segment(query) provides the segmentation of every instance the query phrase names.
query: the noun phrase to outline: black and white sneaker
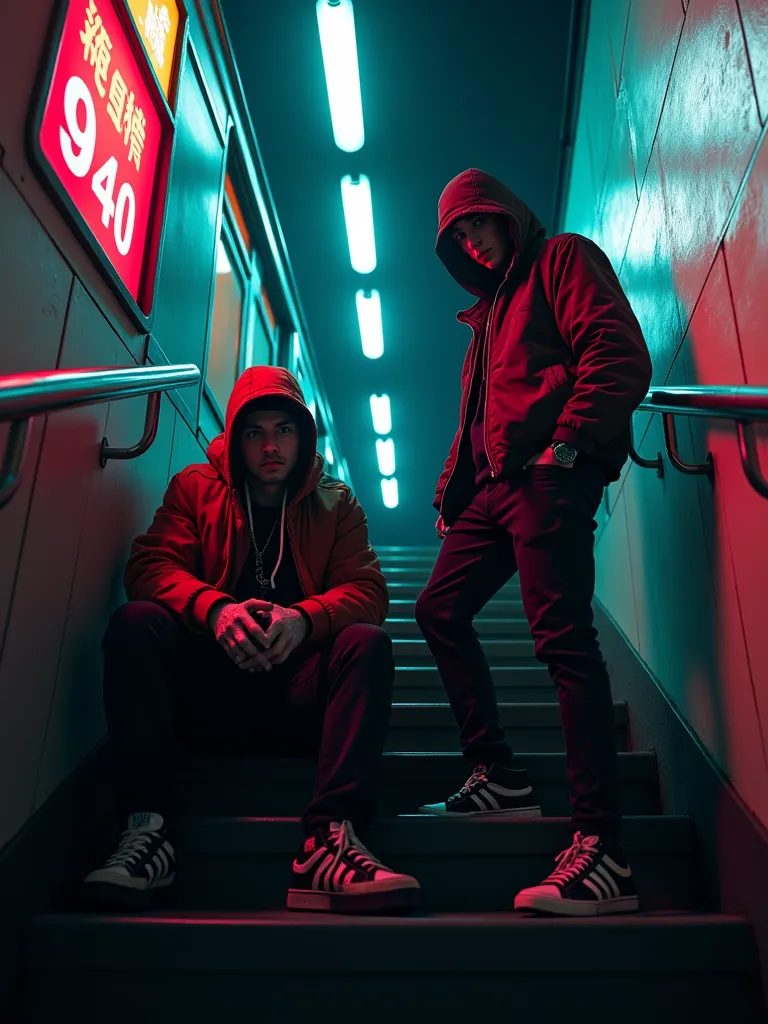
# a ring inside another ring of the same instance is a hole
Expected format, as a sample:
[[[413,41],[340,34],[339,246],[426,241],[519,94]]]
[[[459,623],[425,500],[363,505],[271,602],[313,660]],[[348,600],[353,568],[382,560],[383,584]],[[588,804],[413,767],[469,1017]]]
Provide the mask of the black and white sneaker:
[[[617,844],[609,845],[597,836],[585,836],[577,831],[572,846],[556,857],[557,869],[539,885],[522,890],[517,896],[514,903],[515,910],[529,910],[564,916],[594,916],[638,911],[639,902],[631,870],[622,847]]]
[[[288,891],[287,902],[288,909],[348,913],[366,913],[395,910],[419,906],[421,902],[421,888],[416,878],[395,872],[381,863],[358,839],[350,822],[344,821],[319,830],[305,840],[293,864],[292,884]]]
[[[427,804],[418,808],[418,813],[460,818],[469,818],[479,816],[498,816],[514,818],[541,817],[541,807],[535,801],[527,772],[494,765],[488,767],[479,764],[463,787],[443,803]]]
[[[153,892],[172,885],[175,875],[175,852],[166,835],[166,829],[163,817],[156,813],[135,813],[129,817],[127,829],[123,833],[117,849],[102,867],[92,872],[85,878],[82,889],[83,897],[88,903],[129,907],[140,909],[150,906]]]

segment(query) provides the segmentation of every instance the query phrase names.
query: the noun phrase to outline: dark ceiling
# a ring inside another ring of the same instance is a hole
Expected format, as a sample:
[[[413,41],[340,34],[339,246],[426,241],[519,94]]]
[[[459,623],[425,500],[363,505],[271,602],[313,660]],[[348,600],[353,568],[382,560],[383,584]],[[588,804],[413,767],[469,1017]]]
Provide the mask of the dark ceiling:
[[[460,366],[469,340],[468,328],[454,321],[455,313],[474,300],[453,282],[434,254],[437,199],[448,179],[472,165],[494,173],[525,199],[552,231],[572,0],[354,0],[366,142],[358,153],[345,154],[334,146],[313,0],[221,0],[222,6],[325,387],[357,493],[367,513],[374,543],[436,543],[432,502],[435,484],[458,423]],[[363,278],[350,267],[340,196],[340,178],[345,174],[367,173],[371,181],[378,267]],[[401,505],[393,511],[383,508],[369,403],[370,394],[390,394]],[[377,288],[381,295],[385,351],[380,360],[367,360],[361,351],[354,296],[359,287]]]

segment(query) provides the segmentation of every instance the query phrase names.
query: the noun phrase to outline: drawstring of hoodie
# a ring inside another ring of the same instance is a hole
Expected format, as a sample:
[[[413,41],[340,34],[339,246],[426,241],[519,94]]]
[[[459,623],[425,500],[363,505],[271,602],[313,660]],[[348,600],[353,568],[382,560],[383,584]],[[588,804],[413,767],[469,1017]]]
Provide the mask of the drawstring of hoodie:
[[[270,585],[271,589],[275,590],[275,579],[283,558],[285,538],[285,527],[287,500],[287,487],[283,495],[281,512],[279,552],[275,566],[270,578]],[[256,542],[253,521],[250,489],[246,482],[245,492],[248,516],[251,535],[253,544],[257,554],[259,554]]]
[[[280,534],[279,551],[278,556],[274,570],[270,578],[271,589],[275,589],[275,579],[283,557],[285,533],[285,525],[287,498],[287,487],[283,496],[281,516]]]

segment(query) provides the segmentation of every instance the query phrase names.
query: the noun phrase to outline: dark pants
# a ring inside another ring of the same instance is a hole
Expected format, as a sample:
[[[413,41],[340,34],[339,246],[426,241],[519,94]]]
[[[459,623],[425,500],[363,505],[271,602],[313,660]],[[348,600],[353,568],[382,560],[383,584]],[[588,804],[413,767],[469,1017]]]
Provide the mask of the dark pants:
[[[301,820],[307,833],[327,822],[348,819],[363,832],[373,818],[376,782],[390,714],[394,668],[390,635],[368,623],[349,626],[327,643],[307,653],[297,652],[270,672],[250,673],[235,666],[211,634],[193,634],[168,611],[153,602],[130,602],[114,612],[104,639],[104,699],[120,814],[147,811],[172,819],[182,808],[173,773],[179,746],[214,754],[318,755],[314,795]]]
[[[567,771],[574,824],[591,834],[618,835],[620,824],[614,718],[609,678],[599,649],[591,605],[595,580],[594,547],[595,516],[605,484],[605,470],[597,463],[580,458],[571,470],[541,466],[519,471],[509,480],[485,485],[447,534],[427,586],[417,602],[416,617],[437,664],[459,727],[463,753],[472,764],[509,763],[512,755],[503,734],[491,673],[472,620],[492,596],[519,570],[522,599],[539,660],[545,663],[557,688],[565,741]]]

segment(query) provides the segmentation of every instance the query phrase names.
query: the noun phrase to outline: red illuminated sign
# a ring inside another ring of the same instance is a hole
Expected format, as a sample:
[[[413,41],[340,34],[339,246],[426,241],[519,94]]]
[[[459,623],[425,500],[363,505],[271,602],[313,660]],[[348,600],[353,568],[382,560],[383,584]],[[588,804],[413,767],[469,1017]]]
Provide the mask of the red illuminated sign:
[[[63,25],[37,131],[36,150],[42,157],[39,163],[76,220],[105,268],[146,320],[151,309],[157,254],[167,181],[167,155],[172,135],[172,125],[169,113],[140,55],[120,0],[69,0],[64,6]]]

